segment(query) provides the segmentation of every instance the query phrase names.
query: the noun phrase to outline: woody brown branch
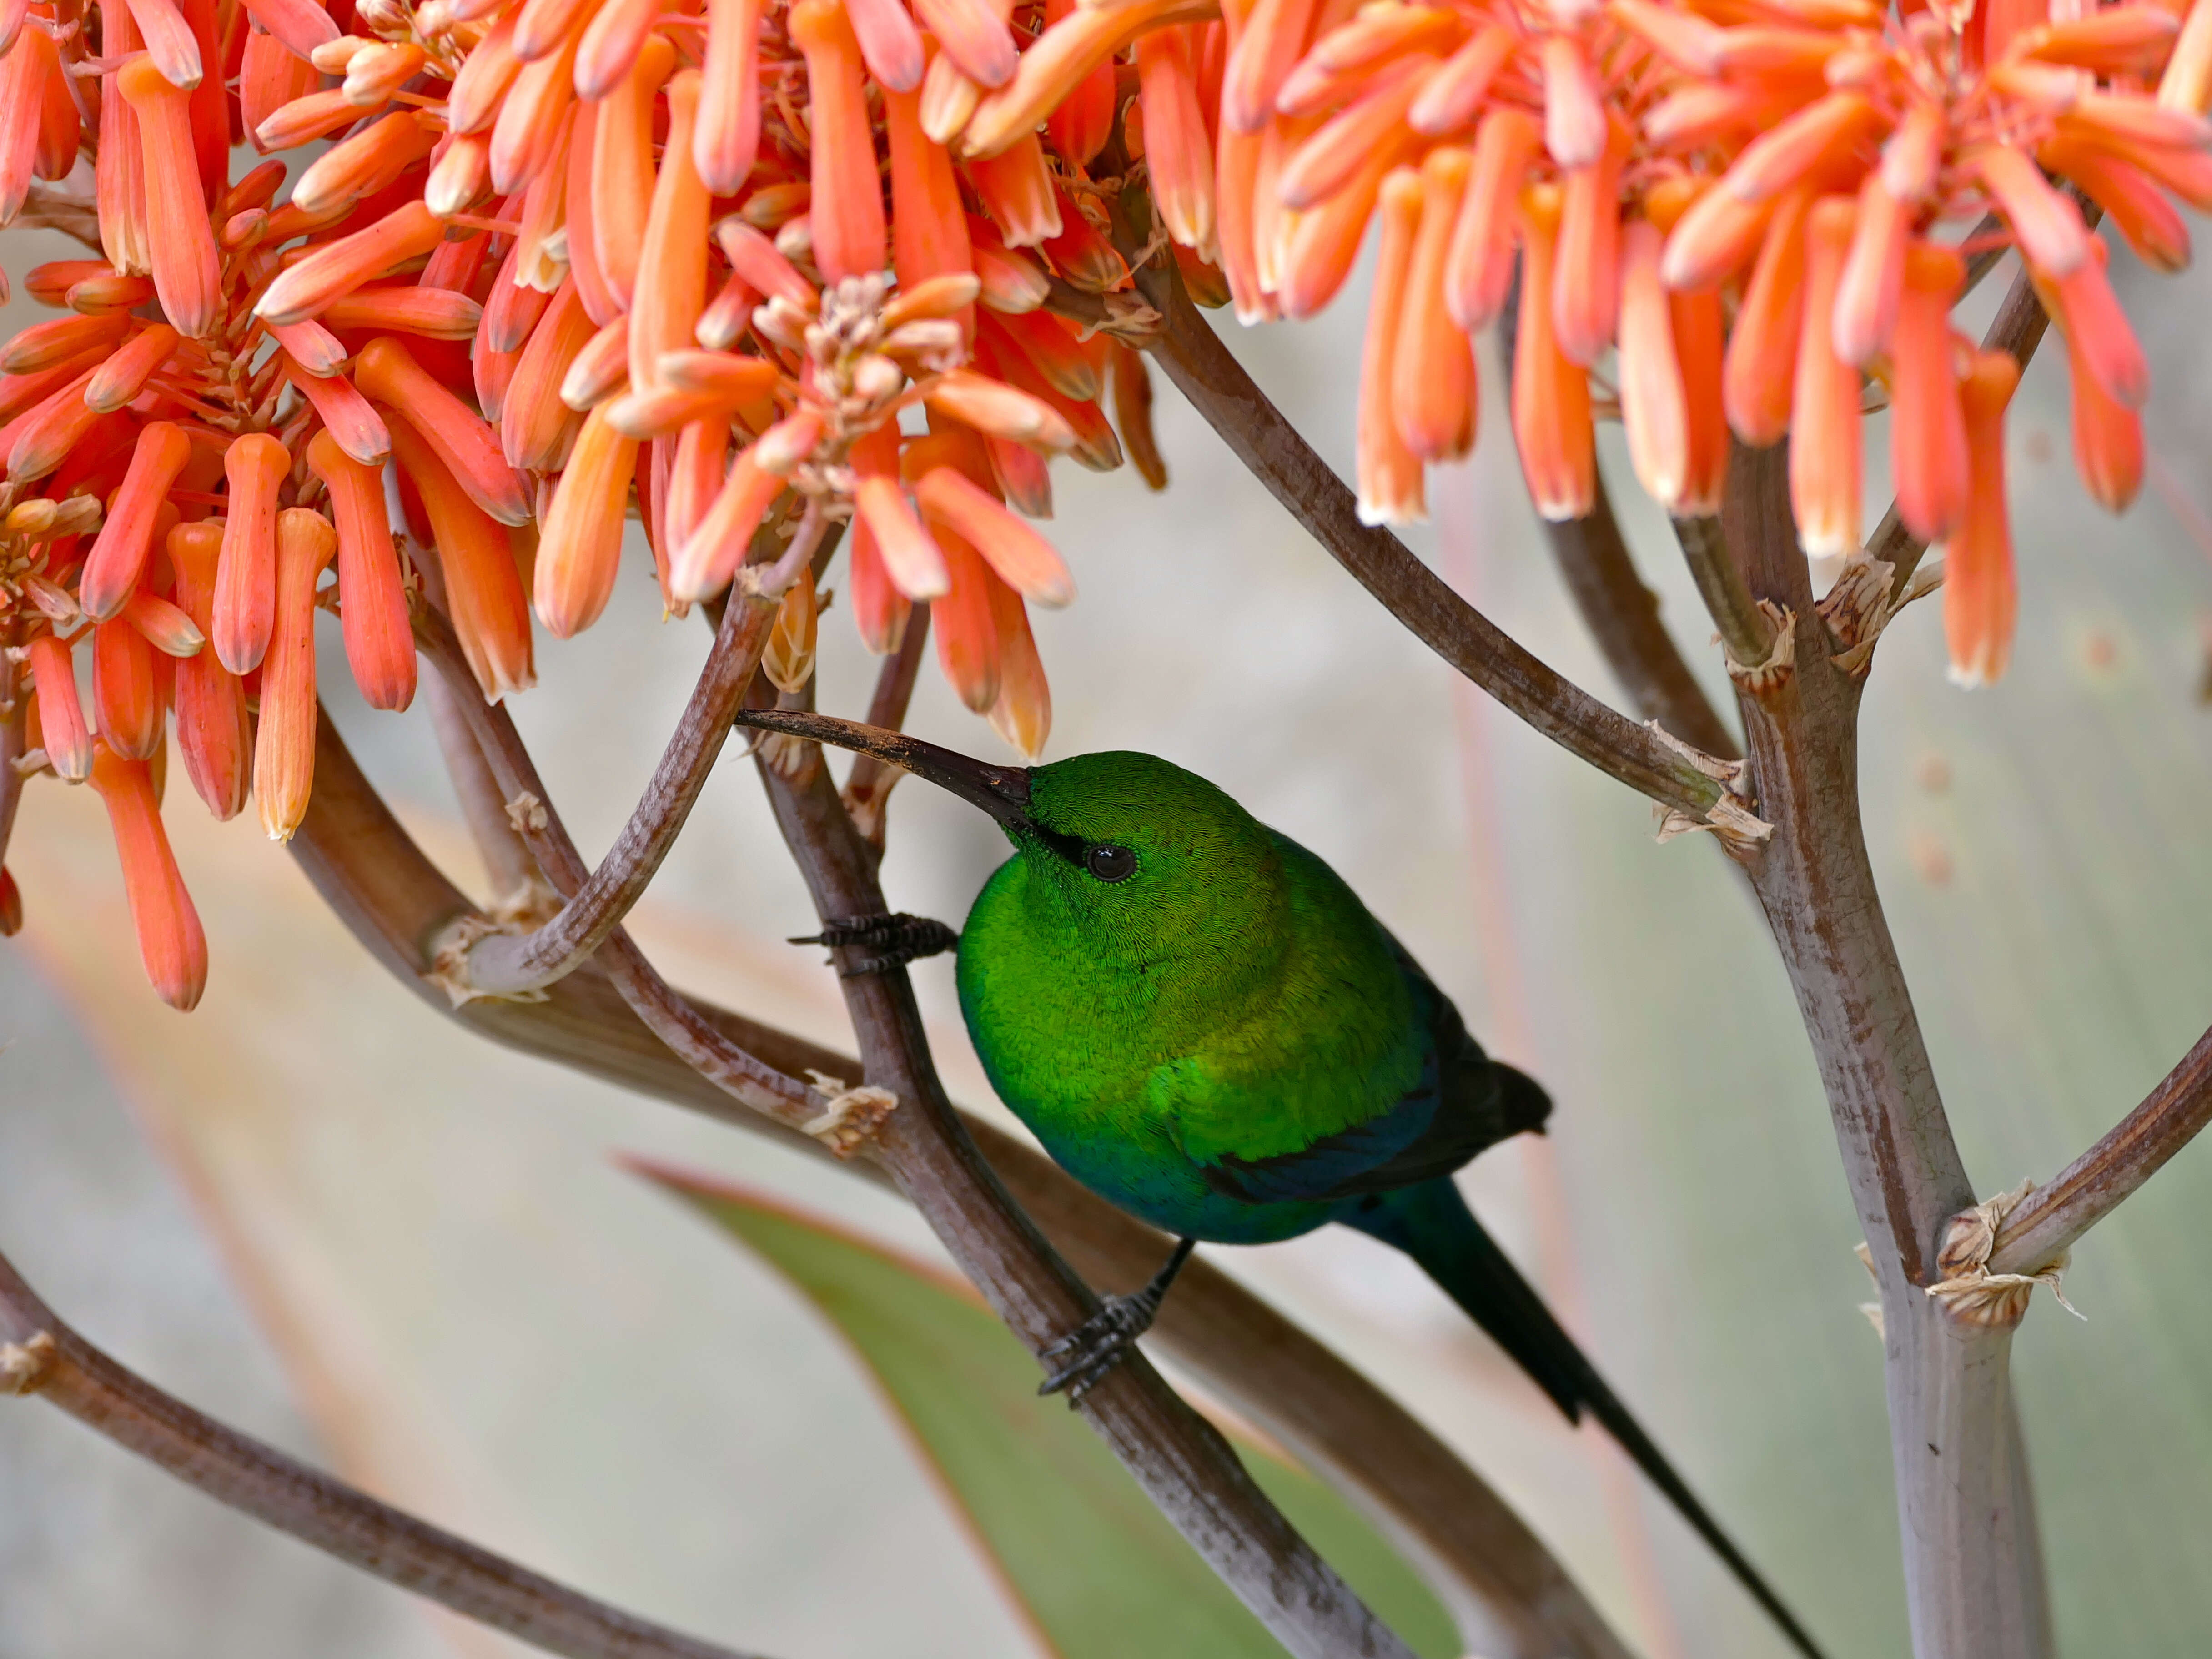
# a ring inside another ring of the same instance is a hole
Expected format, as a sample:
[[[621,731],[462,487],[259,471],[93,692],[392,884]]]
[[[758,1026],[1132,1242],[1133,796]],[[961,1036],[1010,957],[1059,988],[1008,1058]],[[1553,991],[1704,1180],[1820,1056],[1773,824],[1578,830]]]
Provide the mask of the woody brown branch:
[[[4,1256],[0,1256],[0,1391],[40,1398],[210,1497],[379,1578],[544,1650],[572,1659],[746,1659],[744,1656],[643,1620],[590,1598],[336,1480],[214,1420],[126,1369],[73,1331],[34,1293]]]

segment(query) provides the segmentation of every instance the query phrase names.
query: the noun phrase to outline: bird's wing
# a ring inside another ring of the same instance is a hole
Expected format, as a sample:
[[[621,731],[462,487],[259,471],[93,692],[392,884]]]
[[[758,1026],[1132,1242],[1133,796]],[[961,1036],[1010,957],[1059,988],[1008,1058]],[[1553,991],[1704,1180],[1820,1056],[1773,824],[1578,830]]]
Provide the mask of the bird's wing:
[[[1322,1200],[1387,1192],[1455,1171],[1492,1145],[1524,1129],[1540,1128],[1550,1108],[1541,1087],[1515,1069],[1492,1062],[1467,1030],[1457,1010],[1395,939],[1385,933],[1430,1037],[1420,1077],[1392,1106],[1366,1121],[1320,1139],[1298,1151],[1254,1160],[1226,1157],[1199,1165],[1202,1178],[1218,1191],[1255,1202]]]

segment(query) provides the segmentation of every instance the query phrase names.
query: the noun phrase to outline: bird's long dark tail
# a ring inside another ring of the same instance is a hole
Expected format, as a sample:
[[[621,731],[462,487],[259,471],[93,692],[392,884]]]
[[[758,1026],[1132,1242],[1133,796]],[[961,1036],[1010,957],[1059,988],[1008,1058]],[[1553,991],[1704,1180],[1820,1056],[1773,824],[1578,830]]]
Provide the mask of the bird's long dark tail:
[[[1425,1182],[1382,1197],[1346,1219],[1352,1225],[1407,1253],[1543,1389],[1574,1422],[1588,1409],[1724,1563],[1807,1659],[1820,1659],[1820,1649],[1786,1606],[1716,1522],[1502,1250],[1476,1220],[1449,1178]]]

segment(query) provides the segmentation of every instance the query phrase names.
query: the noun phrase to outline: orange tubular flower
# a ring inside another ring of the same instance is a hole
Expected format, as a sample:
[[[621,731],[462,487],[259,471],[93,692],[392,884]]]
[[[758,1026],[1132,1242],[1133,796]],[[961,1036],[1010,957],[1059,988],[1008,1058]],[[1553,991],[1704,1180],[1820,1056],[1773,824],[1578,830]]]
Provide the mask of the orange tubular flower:
[[[758,40],[764,0],[707,0],[707,52],[692,141],[696,171],[709,190],[717,196],[736,195],[754,167],[760,138],[761,99],[758,69]]]
[[[1971,472],[1968,507],[1958,531],[1946,545],[1944,622],[1953,681],[1968,687],[1990,684],[2002,674],[2008,660],[2017,605],[2005,490],[2003,414],[2021,375],[2017,362],[2002,351],[1978,351],[1960,390]]]
[[[190,441],[179,428],[167,422],[153,422],[141,430],[126,473],[85,562],[78,598],[87,614],[97,621],[116,616],[137,586],[151,550],[156,516],[190,453]]]
[[[1837,356],[1832,328],[1807,326],[1801,329],[1794,380],[1790,476],[1792,499],[1803,547],[1813,556],[1844,556],[1859,545],[1861,473],[1861,390],[1859,372]],[[1826,197],[1812,205],[1806,224],[1805,313],[1808,319],[1832,316],[1840,274],[1855,228],[1856,204],[1849,198]]]
[[[1675,516],[1683,516],[1690,501],[1690,418],[1687,391],[1676,346],[1673,313],[1658,272],[1663,238],[1656,225],[1638,219],[1625,232],[1620,331],[1620,392],[1622,416],[1632,465],[1638,478],[1652,498]]]
[[[1000,694],[999,643],[990,589],[997,581],[975,549],[955,533],[941,530],[935,538],[923,538],[941,556],[946,576],[946,592],[933,600],[930,614],[941,672],[966,706],[978,714],[988,713]],[[872,515],[870,524],[874,528],[879,521]],[[874,479],[872,483],[888,483],[890,480]]]
[[[253,765],[253,789],[260,821],[271,841],[288,842],[304,816],[311,791],[318,714],[315,690],[314,617],[317,585],[321,573],[339,550],[338,536],[327,519],[308,509],[287,508],[277,516],[274,624],[261,672],[259,711]]]
[[[1050,690],[1021,599],[1002,582],[988,585],[999,665],[1000,693],[988,714],[994,729],[1030,762],[1041,757],[1051,728]]]
[[[690,347],[705,299],[705,264],[708,244],[708,191],[696,167],[690,140],[702,82],[697,71],[685,70],[672,78],[666,89],[671,132],[653,189],[630,313],[629,343],[630,386],[635,391],[655,385],[659,354]]]
[[[275,278],[255,307],[255,314],[274,323],[295,322],[316,315],[331,303],[410,259],[430,252],[443,238],[446,228],[419,199],[404,204],[365,229],[320,246]]]
[[[1058,551],[1046,539],[1006,510],[997,499],[954,467],[938,465],[921,474],[914,491],[924,517],[936,531],[950,531],[974,548],[1001,580],[1024,597],[1054,608],[1071,603],[1075,595],[1074,582]]]
[[[561,383],[595,332],[584,307],[578,285],[573,278],[560,289],[523,348],[501,402],[499,434],[507,465],[519,471],[551,472],[563,465],[580,424],[576,413],[560,400]]]
[[[1424,460],[1448,460],[1466,454],[1474,444],[1476,410],[1475,368],[1471,342],[1449,314],[1445,289],[1448,260],[1473,160],[1467,150],[1446,147],[1431,151],[1420,169],[1421,202],[1418,229],[1407,264],[1392,360],[1389,404],[1398,435],[1408,450]]]
[[[165,732],[167,701],[154,647],[143,633],[122,617],[96,624],[93,630],[94,700],[98,735],[108,748],[130,760],[149,759],[161,749]]]
[[[157,994],[172,1006],[186,1012],[196,1006],[204,988],[208,969],[207,946],[202,926],[181,878],[162,824],[151,772],[145,761],[129,759],[102,745],[98,751],[90,775],[109,816],[143,965]]]
[[[1903,261],[1903,289],[1892,353],[1892,462],[1899,514],[1905,526],[1924,543],[1945,539],[1963,519],[1969,500],[1968,459],[1948,316],[1965,280],[1964,260],[1949,248],[1917,243]]]
[[[496,702],[511,692],[528,690],[535,682],[530,614],[506,528],[473,501],[431,445],[404,417],[393,424],[394,456],[422,501],[443,576],[447,605],[465,656],[488,702]]]
[[[805,57],[810,99],[812,180],[811,231],[815,263],[830,282],[879,273],[886,264],[886,228],[872,134],[867,110],[864,66],[850,22],[838,0],[799,0],[788,14],[791,35]]]
[[[151,58],[133,59],[117,71],[117,86],[137,115],[153,277],[167,319],[185,336],[199,339],[213,333],[223,311],[221,267],[194,155],[186,93],[164,77]]]
[[[665,40],[654,36],[646,43],[629,70],[600,103],[592,118],[589,201],[595,264],[616,304],[627,310],[635,295],[638,265],[655,196],[653,136],[655,97],[675,68],[675,53]]]
[[[1511,394],[1513,422],[1525,479],[1540,516],[1553,522],[1579,518],[1590,512],[1595,492],[1595,439],[1587,375],[1559,349],[1553,324],[1552,298],[1561,209],[1558,188],[1536,185],[1523,193],[1521,220],[1524,264]]]
[[[619,565],[624,514],[639,447],[608,423],[608,406],[601,404],[586,416],[544,517],[535,567],[534,605],[538,618],[556,637],[568,638],[595,623],[610,600]]]
[[[337,537],[338,593],[348,661],[362,696],[373,707],[397,711],[409,707],[416,690],[417,668],[406,599],[390,525],[381,473],[344,453],[328,433],[319,433],[308,443],[307,465],[327,487]],[[281,519],[279,626],[283,626]]]
[[[243,810],[250,793],[252,738],[242,683],[209,651],[202,649],[179,660],[174,689],[178,747],[197,794],[219,820],[228,820]],[[179,602],[202,634],[210,633],[224,531],[218,526],[204,522],[173,527],[165,547],[175,573]]]
[[[33,637],[26,648],[32,684],[38,698],[38,710],[46,751],[58,775],[69,782],[82,782],[91,775],[94,762],[94,743],[81,705],[70,646],[49,633]]]
[[[354,375],[362,392],[407,418],[432,447],[476,503],[503,525],[528,523],[532,509],[526,487],[502,454],[498,437],[486,422],[424,369],[398,339],[381,335],[361,349]]]
[[[1418,521],[1426,516],[1420,460],[1404,440],[1394,404],[1399,336],[1407,307],[1407,289],[1422,214],[1422,183],[1413,169],[1400,169],[1382,185],[1382,229],[1374,297],[1369,313],[1360,380],[1356,473],[1358,516],[1366,524]]]
[[[1723,399],[1729,426],[1747,446],[1765,447],[1778,441],[1789,429],[1798,336],[1804,309],[1804,219],[1812,200],[1811,191],[1800,188],[1783,198],[1768,223],[1753,270],[1729,338],[1723,368]]]
[[[181,340],[179,330],[167,324],[155,324],[147,327],[98,366],[83,389],[85,406],[97,413],[108,413],[126,407],[142,393],[149,380],[168,363]]]
[[[1193,50],[1196,31],[1188,25],[1152,31],[1138,39],[1137,57],[1142,87],[1143,141],[1153,199],[1165,228],[1178,245],[1206,252],[1215,246],[1213,161],[1198,92]]]

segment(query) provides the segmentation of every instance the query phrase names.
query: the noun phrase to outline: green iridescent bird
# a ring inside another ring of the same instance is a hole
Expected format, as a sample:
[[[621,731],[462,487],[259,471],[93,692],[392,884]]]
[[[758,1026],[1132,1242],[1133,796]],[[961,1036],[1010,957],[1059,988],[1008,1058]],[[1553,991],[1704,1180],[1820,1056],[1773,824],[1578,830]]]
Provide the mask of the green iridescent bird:
[[[1534,1079],[1486,1056],[1450,1001],[1328,866],[1186,769],[1139,752],[1094,753],[1030,769],[991,765],[901,734],[815,714],[750,710],[738,720],[875,755],[941,786],[995,818],[1016,851],[988,880],[957,938],[957,985],[964,1019],[993,1086],[1058,1163],[1091,1190],[1181,1241],[1158,1277],[1135,1295],[1107,1298],[1100,1313],[1047,1353],[1061,1363],[1043,1387],[1080,1397],[1147,1328],[1195,1243],[1267,1244],[1338,1222],[1409,1255],[1570,1417],[1595,1416],[1805,1654],[1818,1650],[1474,1216],[1451,1176],[1498,1141],[1543,1127],[1552,1103]],[[899,915],[838,921],[806,940],[871,951],[846,972],[877,971],[953,945],[944,924]]]

